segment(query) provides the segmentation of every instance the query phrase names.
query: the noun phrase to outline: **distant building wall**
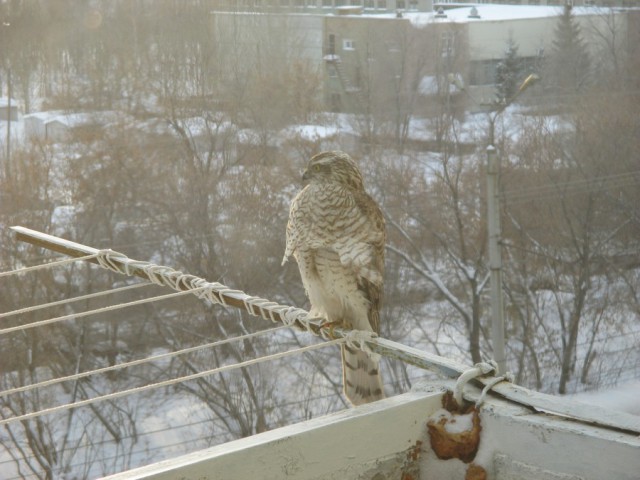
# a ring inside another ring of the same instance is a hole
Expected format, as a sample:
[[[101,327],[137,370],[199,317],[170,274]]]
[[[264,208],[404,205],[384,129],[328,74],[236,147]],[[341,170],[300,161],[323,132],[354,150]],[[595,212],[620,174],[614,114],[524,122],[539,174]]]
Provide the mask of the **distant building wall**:
[[[427,110],[434,111],[438,108],[437,102],[447,102],[445,108],[451,108],[453,98],[458,91],[449,91],[446,79],[450,73],[464,80],[470,94],[481,104],[494,103],[496,67],[503,58],[509,37],[517,44],[520,56],[531,71],[540,66],[542,58],[550,54],[557,24],[562,8],[532,7],[534,14],[525,18],[522,11],[530,11],[524,7],[476,5],[476,16],[472,16],[470,6],[438,16],[431,12],[415,12],[379,15],[372,13],[372,3],[360,2],[356,5],[332,1],[325,12],[336,11],[334,15],[319,15],[239,13],[214,13],[214,27],[219,33],[233,31],[242,44],[251,48],[242,53],[243,62],[260,52],[282,50],[282,56],[290,58],[301,56],[319,67],[323,77],[320,95],[327,109],[346,112],[361,111],[367,95],[379,95],[398,87],[388,75],[397,62],[413,63],[405,58],[414,55],[416,64],[430,56],[428,66],[412,67],[421,70],[420,84],[423,76],[431,76],[437,92],[424,93]],[[594,56],[607,54],[596,50],[604,45],[627,50],[638,58],[637,37],[628,32],[638,31],[639,12],[581,8],[574,16],[581,27],[584,40]],[[608,35],[615,35],[617,45],[602,40]],[[421,41],[419,47],[407,43]],[[377,77],[377,86],[370,82]],[[268,2],[261,5],[275,5]]]
[[[491,103],[495,95],[495,85],[496,67],[503,58],[509,37],[518,45],[518,53],[525,65],[525,69],[534,70],[536,63],[552,52],[556,26],[562,10],[558,8],[558,15],[540,18],[476,21],[468,23],[469,47],[469,64],[468,79],[472,94],[481,103]],[[612,54],[603,50],[603,44],[608,48],[614,48],[621,52],[625,47],[622,42],[627,38],[627,12],[595,9],[592,14],[577,14],[573,17],[580,26],[583,39],[592,57]],[[478,6],[479,15],[482,15],[482,6]]]
[[[290,69],[293,64],[302,60],[320,72],[322,68],[323,17],[316,15],[286,15],[265,13],[235,12],[213,12],[211,16],[212,28],[215,40],[222,48],[219,54],[222,62],[229,67],[219,71],[222,81],[235,81],[233,77],[239,74],[253,75],[260,69]],[[317,96],[322,97],[321,90]]]
[[[45,123],[45,139],[54,143],[63,141],[67,139],[70,133],[70,129],[68,125],[62,121],[58,119],[54,119]]]
[[[18,121],[20,118],[18,105],[15,99],[11,99],[11,103],[9,99],[5,97],[6,98],[0,98],[0,121],[5,121],[9,120],[14,121]],[[9,107],[9,102],[12,105]]]
[[[27,114],[23,118],[25,137],[30,140],[39,139],[44,139],[46,135],[45,123],[45,119],[39,114]]]
[[[324,36],[325,82],[326,86],[325,101],[329,108],[335,111],[363,111],[363,102],[367,102],[367,95],[378,94],[384,90],[387,74],[396,68],[396,63],[403,60],[406,39],[411,25],[406,19],[396,18],[378,18],[374,16],[339,15],[326,18],[326,26]],[[390,90],[394,87],[390,84],[385,86]]]
[[[237,46],[243,46],[242,54],[258,55],[260,47],[271,50],[279,56],[284,55],[289,59],[302,58],[319,61],[321,55],[323,22],[321,16],[313,15],[283,15],[266,13],[244,12],[212,12],[213,29],[217,37],[226,48],[233,48]],[[236,45],[229,43],[236,41]]]
[[[446,9],[467,6],[471,3],[482,4],[499,4],[520,5],[543,6],[561,6],[568,4],[575,6],[593,6],[605,8],[620,7],[631,8],[638,7],[638,0],[480,0],[476,2],[467,2],[455,0],[436,0],[434,3],[434,8],[442,7]]]
[[[640,76],[636,73],[640,71],[640,48],[637,47],[640,45],[640,11],[633,11],[628,13],[628,25],[626,43],[627,54],[629,58],[629,81],[632,85],[636,85],[639,90],[640,88]]]
[[[220,0],[213,10],[225,11],[264,12],[330,14],[337,13],[338,8],[349,6],[358,6],[371,13],[384,13],[400,11],[412,11],[429,12],[433,10],[433,0],[427,0],[246,0],[242,1],[232,0]]]

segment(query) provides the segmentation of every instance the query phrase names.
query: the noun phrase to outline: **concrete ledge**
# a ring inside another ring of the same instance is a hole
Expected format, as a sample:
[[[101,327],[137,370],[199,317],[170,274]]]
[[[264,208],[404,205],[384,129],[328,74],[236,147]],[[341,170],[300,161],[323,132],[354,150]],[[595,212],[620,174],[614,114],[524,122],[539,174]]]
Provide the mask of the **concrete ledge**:
[[[183,456],[107,477],[110,480],[139,479],[169,480],[180,479],[217,480],[258,479],[358,479],[366,472],[366,478],[398,478],[392,472],[399,471],[408,451],[420,440],[425,441],[426,432],[424,427],[428,417],[441,406],[442,391],[438,390],[430,392],[412,392],[235,441]]]

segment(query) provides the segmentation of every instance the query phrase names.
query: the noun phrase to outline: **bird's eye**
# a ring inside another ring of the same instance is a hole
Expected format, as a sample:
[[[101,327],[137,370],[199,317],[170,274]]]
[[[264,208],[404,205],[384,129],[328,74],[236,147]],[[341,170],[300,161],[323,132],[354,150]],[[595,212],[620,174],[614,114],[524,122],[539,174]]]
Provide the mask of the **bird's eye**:
[[[315,165],[314,167],[314,171],[319,172],[321,169],[320,165]]]

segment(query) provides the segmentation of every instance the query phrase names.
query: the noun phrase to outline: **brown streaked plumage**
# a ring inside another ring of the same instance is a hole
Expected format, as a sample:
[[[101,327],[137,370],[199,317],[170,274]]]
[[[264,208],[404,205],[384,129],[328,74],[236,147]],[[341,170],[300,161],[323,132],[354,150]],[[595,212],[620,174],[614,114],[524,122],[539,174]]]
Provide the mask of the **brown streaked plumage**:
[[[311,159],[303,175],[304,187],[292,201],[287,229],[286,248],[283,265],[292,254],[296,258],[304,286],[311,303],[311,316],[326,318],[328,322],[335,322],[352,329],[379,332],[380,324],[379,314],[383,287],[385,228],[382,212],[373,199],[365,192],[361,174],[355,162],[345,152],[332,151],[319,153]],[[357,405],[384,398],[384,392],[378,369],[378,360],[361,351],[342,345],[344,392],[352,404]]]

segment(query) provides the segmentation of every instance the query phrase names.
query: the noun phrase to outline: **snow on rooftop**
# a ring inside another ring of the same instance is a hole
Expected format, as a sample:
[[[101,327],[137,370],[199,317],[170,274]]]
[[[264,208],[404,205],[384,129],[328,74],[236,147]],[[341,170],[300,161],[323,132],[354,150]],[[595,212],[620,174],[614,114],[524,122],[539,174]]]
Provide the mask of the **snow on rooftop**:
[[[447,20],[454,22],[474,22],[489,21],[512,20],[553,17],[561,15],[563,7],[557,6],[543,6],[482,4],[481,5],[451,9],[444,12],[447,17],[444,19],[437,19],[438,21]],[[477,17],[471,16],[471,11],[474,7],[477,12]]]
[[[340,133],[339,127],[335,126],[309,125],[295,125],[286,128],[281,132],[285,138],[293,138],[298,137],[310,141],[316,141],[333,137]]]
[[[0,107],[7,108],[9,105],[9,98],[7,97],[0,97]],[[18,104],[17,100],[13,97],[12,97],[10,102],[12,107],[16,107],[19,105]]]
[[[114,111],[77,112],[72,113],[56,110],[52,111],[35,112],[22,116],[26,120],[33,118],[37,119],[45,123],[58,122],[70,127],[82,125],[89,123],[106,123],[115,121],[124,114]]]
[[[441,85],[439,90],[438,80],[438,76],[426,75],[428,76],[423,76],[419,84],[418,89],[419,93],[426,96],[433,95],[438,95],[441,91],[440,89],[444,90],[448,89],[450,93],[454,93],[458,90],[456,86],[452,83],[448,81]],[[454,74],[449,75],[455,75],[459,81],[464,82],[463,76],[459,73]]]
[[[222,133],[231,131],[235,128],[234,124],[229,121],[223,119],[222,115],[211,115],[211,118],[205,118],[201,116],[190,117],[181,120],[181,125],[188,130],[189,134],[193,136],[198,136],[200,135],[205,136],[214,133]]]
[[[417,26],[438,23],[465,23],[518,20],[555,17],[562,13],[563,6],[546,6],[512,5],[478,4],[444,10],[443,15],[439,15],[437,11],[431,12],[403,12],[402,15]],[[575,15],[594,15],[600,13],[597,9],[586,7],[576,7],[571,11]],[[378,18],[382,17],[395,18],[397,13],[391,13],[380,15],[374,15]],[[478,15],[471,14],[474,7]]]

